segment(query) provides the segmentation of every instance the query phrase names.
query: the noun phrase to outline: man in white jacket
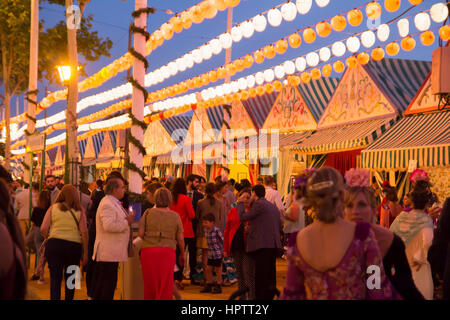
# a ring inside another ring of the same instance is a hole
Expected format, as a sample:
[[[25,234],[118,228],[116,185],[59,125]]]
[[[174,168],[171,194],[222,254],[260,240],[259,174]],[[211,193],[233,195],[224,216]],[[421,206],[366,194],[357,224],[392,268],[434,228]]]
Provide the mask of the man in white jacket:
[[[130,233],[130,226],[134,220],[134,215],[127,212],[123,207],[120,201],[124,196],[125,190],[125,182],[119,178],[112,178],[106,182],[105,191],[105,196],[101,201],[98,208],[96,218],[96,237],[94,247],[94,251],[92,259],[97,262],[94,273],[93,294],[92,298],[95,300],[113,300],[117,283],[118,263],[127,261],[128,257],[128,245]]]

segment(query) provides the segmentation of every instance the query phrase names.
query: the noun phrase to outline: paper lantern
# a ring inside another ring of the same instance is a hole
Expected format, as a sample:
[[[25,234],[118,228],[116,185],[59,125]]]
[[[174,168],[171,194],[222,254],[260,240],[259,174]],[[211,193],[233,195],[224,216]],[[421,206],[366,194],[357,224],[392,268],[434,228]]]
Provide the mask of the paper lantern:
[[[300,77],[302,82],[306,84],[310,82],[311,80],[311,75],[307,72],[303,72]]]
[[[265,88],[263,86],[260,86],[256,87],[256,92],[258,96],[263,96],[265,92]]]
[[[401,0],[385,0],[385,9],[390,12],[394,12],[398,10],[401,4]]]
[[[240,2],[240,0],[225,0],[225,2],[228,8],[229,7],[233,7],[237,6]]]
[[[357,60],[360,65],[365,65],[370,61],[370,57],[367,53],[363,52],[359,54],[358,53]]]
[[[208,73],[209,81],[212,82],[216,82],[218,80],[217,76],[217,72],[213,70]]]
[[[203,60],[209,60],[212,56],[212,51],[210,46],[209,45],[205,45],[200,48]]]
[[[276,53],[280,54],[284,54],[286,52],[287,48],[288,45],[286,40],[280,39],[282,40],[278,40],[275,45],[275,49]]]
[[[249,97],[249,92],[247,90],[243,90],[241,93],[241,99],[243,100],[247,100]]]
[[[288,60],[289,61],[285,61],[283,65],[284,71],[286,74],[290,74],[289,75],[294,73],[295,71],[295,65],[292,61]]]
[[[362,43],[364,47],[368,48],[372,47],[375,43],[376,39],[374,32],[370,31],[366,31],[361,34],[361,43]]]
[[[243,90],[247,89],[247,82],[245,78],[240,78],[238,81],[238,86],[239,90]]]
[[[305,70],[306,66],[306,62],[305,58],[301,57],[300,57],[296,59],[295,62],[296,69],[300,72],[303,72]]]
[[[175,61],[177,65],[178,71],[182,72],[186,70],[186,65],[184,61],[184,59],[178,59]]]
[[[252,98],[256,97],[257,93],[256,89],[254,88],[250,88],[249,91],[249,96]]]
[[[346,51],[346,47],[345,44],[339,41],[337,42],[336,42],[332,45],[332,49],[331,49],[334,56],[339,57],[343,56],[344,55]]]
[[[291,86],[296,87],[299,85],[301,80],[300,77],[293,75],[294,76],[289,76],[287,80],[288,80],[288,84]]]
[[[401,45],[402,49],[406,51],[410,51],[414,49],[416,44],[416,43],[415,39],[409,36],[403,39],[402,38]]]
[[[296,6],[299,14],[305,15],[306,14],[309,12],[312,6],[312,0],[297,0],[296,2]]]
[[[267,21],[264,15],[259,15],[255,17],[254,17],[252,21],[254,28],[257,32],[262,32],[265,30],[267,23]]]
[[[256,76],[250,75],[245,78],[247,82],[247,87],[250,88],[254,87],[256,82],[255,77]]]
[[[323,37],[327,37],[331,32],[331,27],[329,23],[325,22],[321,22],[316,25],[316,31],[319,36]]]
[[[274,88],[272,84],[270,83],[268,83],[264,85],[265,92],[269,94],[273,92],[274,90]]]
[[[423,2],[423,0],[409,0],[409,2],[415,6]]]
[[[157,29],[154,33],[156,45],[158,46],[162,45],[162,44],[164,41],[163,35],[161,30]]]
[[[275,76],[274,71],[272,69],[268,69],[264,71],[264,78],[265,82],[272,82],[274,80]]]
[[[260,84],[264,83],[264,73],[262,72],[257,72],[255,75],[256,84],[258,85],[262,85]]]
[[[227,65],[226,64],[225,71],[226,69],[226,74],[229,76],[233,76],[236,72],[236,67],[231,63]]]
[[[315,68],[311,70],[311,76],[313,80],[319,80],[322,76],[321,71],[317,68]]]
[[[390,33],[390,29],[388,25],[387,24],[383,24],[379,26],[377,30],[377,36],[379,40],[379,41],[384,42],[389,38]]]
[[[243,59],[238,59],[233,63],[237,71],[238,72],[242,71],[245,68],[244,61]]]
[[[434,32],[429,31],[425,31],[425,32],[421,34],[420,38],[423,45],[428,46],[432,45],[434,43],[435,37],[433,33]]]
[[[168,21],[171,23],[173,31],[177,33],[179,33],[181,32],[183,28],[183,24],[181,18],[178,16],[176,16],[172,18]]]
[[[281,82],[278,80],[274,82],[273,85],[274,90],[279,91],[281,91],[283,86]]]
[[[254,60],[252,56],[250,55],[246,55],[244,58],[244,64],[245,68],[250,68],[253,64]]]
[[[312,28],[308,28],[303,31],[303,38],[305,42],[310,43],[314,42],[316,38],[316,36],[315,32]]]
[[[347,19],[350,25],[355,26],[359,26],[362,22],[363,20],[363,16],[360,10],[356,9],[354,9],[350,11],[349,12],[347,15]]]
[[[450,40],[450,26],[448,25],[444,25],[446,26],[442,26],[439,31],[440,38],[444,41],[446,41]]]
[[[212,39],[209,44],[210,48],[211,48],[211,52],[215,55],[219,54],[222,50],[222,46],[220,41],[218,40],[220,39]]]
[[[232,41],[236,43],[240,41],[242,38],[243,37],[241,28],[239,27],[241,26],[236,26],[232,28],[230,34],[231,32],[231,35]]]
[[[334,17],[333,17],[331,21],[331,25],[334,30],[339,32],[345,29],[347,22],[344,16],[339,15]]]
[[[423,12],[416,15],[414,21],[416,28],[420,31],[425,31],[429,29],[431,25],[431,21],[430,17],[427,13]]]
[[[398,28],[399,34],[401,37],[406,37],[409,33],[409,21],[406,19],[400,19],[397,24]]]
[[[223,86],[223,91],[225,95],[229,95],[232,92],[231,85],[230,83],[225,83]]]
[[[294,33],[290,35],[288,39],[289,45],[293,48],[298,48],[300,46],[301,42],[301,37],[298,33]]]
[[[178,72],[178,68],[176,63],[172,61],[173,62],[170,62],[168,66],[169,68],[170,75],[173,76],[177,74]]]
[[[332,72],[332,68],[331,65],[327,64],[323,66],[322,70],[322,74],[324,77],[328,77],[330,76]]]
[[[328,47],[324,47],[320,49],[319,54],[320,60],[324,62],[328,61],[331,57],[331,52],[329,48]]]
[[[262,50],[257,50],[254,54],[254,59],[256,63],[261,64],[263,62],[265,58],[263,52],[260,51]]]
[[[435,22],[438,23],[440,23],[446,20],[449,14],[448,6],[443,3],[437,3],[432,6],[430,10],[431,19]]]
[[[271,45],[267,45],[269,46],[264,47],[263,51],[265,58],[271,59],[276,56],[275,48]]]
[[[354,53],[358,51],[360,47],[360,42],[358,38],[353,36],[353,37],[348,38],[346,42],[347,48],[350,52]]]
[[[329,4],[329,0],[316,0],[316,4],[320,7],[322,8],[323,7],[327,6]]]
[[[192,53],[194,61],[194,62],[198,64],[202,62],[203,61],[203,57],[202,53],[200,49],[195,49],[195,51],[194,49]]]
[[[284,77],[285,73],[283,66],[282,66],[279,65],[275,67],[274,71],[276,78],[280,79]]]
[[[370,2],[366,7],[366,14],[369,19],[375,20],[379,18],[380,17],[382,8],[381,7],[377,2]]]
[[[194,63],[193,55],[191,54],[186,54],[184,60],[185,58],[185,63],[187,67],[188,68],[192,68]]]
[[[183,26],[184,29],[189,29],[191,27],[192,23],[192,16],[190,12],[188,11],[184,11],[181,15],[181,19]]]
[[[386,47],[386,51],[390,56],[394,56],[398,54],[400,50],[400,46],[395,42],[390,42]]]
[[[333,69],[338,73],[342,73],[344,71],[345,67],[345,65],[340,61],[336,61],[333,65]]]
[[[358,63],[357,59],[353,56],[350,57],[346,59],[346,64],[349,69],[352,69],[356,67]]]
[[[313,52],[306,54],[306,61],[308,65],[313,67],[318,65],[320,61],[319,55],[317,53]]]
[[[241,24],[242,35],[246,38],[249,38],[253,36],[255,28],[254,27],[253,23],[249,22],[250,21],[246,21]]]
[[[215,17],[217,13],[217,8],[213,2],[215,1],[213,0],[205,0],[207,1],[203,1],[200,5],[201,8],[205,18],[211,19]]]
[[[192,21],[197,24],[201,23],[204,19],[204,13],[203,13],[201,8],[199,5],[195,5],[190,11],[192,15]]]
[[[217,70],[217,75],[219,79],[221,79],[225,77],[226,75],[226,71],[224,67],[219,67]]]
[[[383,49],[381,48],[377,48],[372,51],[371,56],[374,61],[379,61],[383,59],[385,55],[385,53]]]
[[[229,49],[232,45],[232,39],[230,34],[228,33],[224,33],[219,36],[219,40],[223,49]]]
[[[278,27],[281,24],[282,20],[282,16],[280,11],[276,8],[269,10],[267,16],[269,24],[274,27]]]
[[[287,21],[293,21],[296,17],[297,13],[297,9],[294,3],[290,2],[283,4],[281,8],[281,14],[283,19]]]

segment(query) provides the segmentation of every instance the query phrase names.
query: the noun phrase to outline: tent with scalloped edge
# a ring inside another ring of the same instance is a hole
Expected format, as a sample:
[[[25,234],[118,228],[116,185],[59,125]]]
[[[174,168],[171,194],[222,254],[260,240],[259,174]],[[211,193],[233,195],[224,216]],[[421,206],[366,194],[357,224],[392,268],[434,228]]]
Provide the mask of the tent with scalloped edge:
[[[84,166],[87,166],[95,164],[96,158],[96,154],[94,146],[93,138],[94,137],[90,136],[86,139],[87,141],[82,162],[83,167]]]
[[[160,121],[154,121],[149,124],[144,134],[143,144],[146,150],[147,157],[151,157],[166,153],[172,150],[176,145],[168,132],[162,125]]]
[[[214,132],[208,116],[207,109],[203,108],[193,110],[193,114],[191,120],[186,137],[184,140],[184,145],[202,144],[209,143],[215,141],[216,136]]]
[[[101,148],[99,154],[97,158],[96,167],[99,168],[111,168],[112,166],[112,161],[114,157],[115,153],[111,137],[112,132],[106,131],[104,134],[104,136]]]

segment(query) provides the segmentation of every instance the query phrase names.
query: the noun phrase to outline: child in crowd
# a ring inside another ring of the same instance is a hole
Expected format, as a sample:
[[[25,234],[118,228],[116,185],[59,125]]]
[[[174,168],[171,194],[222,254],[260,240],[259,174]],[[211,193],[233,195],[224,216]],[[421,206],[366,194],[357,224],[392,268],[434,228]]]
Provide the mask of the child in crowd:
[[[204,216],[202,220],[202,224],[207,242],[208,246],[208,258],[207,267],[205,271],[206,279],[206,286],[199,292],[204,293],[212,292],[214,294],[222,293],[221,284],[222,286],[222,270],[223,248],[223,235],[221,231],[215,225],[215,217],[213,213],[209,213]],[[216,275],[216,284],[213,283],[213,268]]]

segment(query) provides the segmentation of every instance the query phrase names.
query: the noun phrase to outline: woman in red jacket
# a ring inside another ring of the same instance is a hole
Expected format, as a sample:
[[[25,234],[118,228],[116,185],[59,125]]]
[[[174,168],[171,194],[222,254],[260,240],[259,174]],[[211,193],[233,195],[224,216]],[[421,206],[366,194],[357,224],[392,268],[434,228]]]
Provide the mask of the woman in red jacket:
[[[254,300],[254,267],[250,258],[246,252],[245,248],[245,244],[248,226],[248,223],[243,223],[239,220],[237,208],[232,208],[229,212],[227,218],[224,235],[224,256],[227,257],[232,256],[235,264],[238,277],[238,290],[230,296],[230,301],[239,296],[241,300],[245,300],[248,292],[248,300]],[[245,195],[245,209],[249,210],[251,205],[250,201],[251,195],[251,191],[248,187],[240,191],[239,196]]]
[[[193,207],[191,198],[187,194],[186,184],[183,178],[178,178],[173,182],[171,190],[173,197],[173,201],[170,209],[178,213],[179,214],[183,225],[185,246],[187,246],[189,251],[190,278],[193,279],[192,277],[195,272],[197,261],[195,238],[192,223],[192,221],[195,217],[195,213]],[[178,266],[179,270],[174,275],[176,285],[181,289],[183,289],[181,283],[183,275],[183,266]],[[177,249],[177,258],[179,253]]]

